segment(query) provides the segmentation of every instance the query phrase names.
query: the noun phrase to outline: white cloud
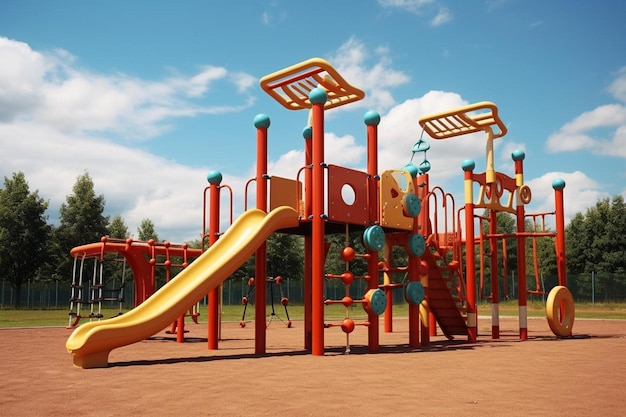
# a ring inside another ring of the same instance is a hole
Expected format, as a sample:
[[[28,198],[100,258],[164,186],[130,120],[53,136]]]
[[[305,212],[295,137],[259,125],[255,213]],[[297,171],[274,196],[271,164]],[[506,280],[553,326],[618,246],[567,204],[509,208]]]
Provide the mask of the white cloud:
[[[408,100],[396,106],[382,117],[379,129],[379,164],[380,170],[393,169],[400,169],[410,161],[413,154],[411,150],[420,137],[421,131],[418,121],[420,117],[469,104],[456,93],[437,91],[430,91],[422,97]],[[424,139],[430,143],[431,147],[426,156],[431,163],[433,172],[436,172],[437,178],[443,181],[461,174],[460,165],[465,158],[484,158],[484,136],[473,134],[446,140],[434,140],[424,134]],[[423,154],[415,154],[413,163],[417,165],[422,161]]]
[[[202,197],[207,169],[187,167],[139,148],[128,147],[115,142],[116,135],[123,134],[123,144],[132,138],[145,139],[162,134],[174,118],[238,111],[250,106],[253,100],[247,92],[257,80],[249,74],[229,71],[222,67],[203,66],[197,74],[189,76],[174,74],[158,81],[148,81],[121,74],[99,74],[77,67],[75,58],[67,51],[57,50],[44,53],[32,50],[28,44],[0,37],[0,168],[0,175],[10,177],[12,172],[23,171],[32,190],[37,189],[43,198],[50,201],[49,215],[51,223],[57,221],[59,207],[70,193],[78,176],[87,171],[93,179],[96,193],[105,195],[107,215],[121,214],[133,234],[143,218],[151,218],[161,238],[179,241],[199,237],[201,225]],[[233,103],[216,106],[202,102],[210,96],[212,85],[217,82],[222,86],[233,88]],[[243,186],[238,178],[228,178],[233,183]]]
[[[16,118],[29,109],[36,108],[37,104],[41,99],[40,88],[47,70],[47,62],[42,54],[32,51],[27,44],[0,37],[0,56],[2,64],[0,68],[0,122],[7,122]]]
[[[434,3],[434,0],[378,0],[378,4],[383,7],[393,7],[403,9],[412,13],[419,14],[422,12],[425,7]]]
[[[439,1],[434,0],[378,0],[378,4],[382,7],[387,8],[393,8],[400,9],[419,16],[427,14],[432,14],[434,9],[435,16],[430,21],[431,26],[438,26],[452,20],[453,16],[449,9],[445,6],[441,6]]]
[[[139,149],[124,147],[101,138],[55,132],[44,126],[17,123],[10,125],[0,124],[0,148],[10,151],[0,154],[0,163],[6,176],[11,172],[23,171],[32,191],[37,189],[42,197],[50,201],[51,221],[56,221],[57,210],[70,193],[78,176],[87,171],[94,181],[95,192],[106,197],[108,215],[121,214],[132,233],[136,233],[137,226],[143,218],[150,218],[157,226],[157,231],[162,238],[174,240],[184,240],[199,236],[200,232],[199,218],[202,208],[201,191],[204,187],[205,170],[186,167],[164,159]]]
[[[56,211],[70,193],[77,177],[86,171],[93,177],[96,194],[103,194],[107,201],[107,215],[121,214],[133,234],[142,219],[149,218],[154,222],[160,237],[174,241],[190,240],[199,236],[201,227],[202,191],[207,184],[204,179],[209,166],[192,168],[153,154],[146,150],[115,143],[115,135],[121,133],[143,139],[162,134],[175,117],[193,117],[201,114],[236,111],[250,105],[253,100],[247,93],[257,82],[250,74],[233,72],[218,66],[206,66],[192,76],[175,74],[158,81],[148,81],[121,74],[97,74],[76,67],[74,57],[62,50],[45,53],[34,51],[26,44],[0,37],[0,135],[0,174],[7,176],[12,172],[23,171],[32,189],[38,189],[42,197],[50,200],[51,220],[56,221]],[[420,138],[421,128],[417,122],[421,116],[469,104],[457,93],[432,90],[420,97],[396,103],[392,91],[409,82],[410,76],[393,68],[387,48],[381,47],[371,52],[354,37],[342,45],[331,61],[346,79],[367,91],[369,97],[361,103],[362,107],[379,109],[381,113],[379,132],[379,171],[402,168],[412,158],[412,145]],[[444,140],[425,138],[432,145],[427,155],[438,183],[455,193],[462,188],[460,163],[466,158],[476,159],[477,167],[484,166],[485,144],[481,133]],[[366,142],[349,134],[334,132],[329,124],[325,137],[326,162],[361,169],[365,166]],[[585,114],[564,126],[563,130],[584,136],[598,126],[615,128],[613,144],[624,140],[624,109],[620,104]],[[582,173],[553,173],[567,180],[566,207],[569,214],[582,210],[606,195],[595,182]],[[269,163],[268,174],[293,178],[305,161],[302,148],[288,150]],[[535,203],[551,207],[551,173],[531,181]],[[236,103],[223,106],[211,106],[211,91],[216,83],[233,88]],[[223,173],[224,181],[240,196],[249,178],[255,175],[251,169],[246,172]],[[496,142],[501,160],[508,162],[512,149],[524,148],[523,144]],[[222,201],[222,217],[227,220],[230,209],[226,194]],[[236,217],[244,208],[238,197],[232,209]],[[419,164],[423,155],[417,153],[413,162]],[[507,171],[505,163],[499,161],[501,171]],[[255,203],[252,191],[248,207]]]
[[[623,102],[626,102],[626,66],[621,68],[617,73],[617,77],[609,87],[608,91],[617,99]]]
[[[176,117],[191,117],[202,114],[217,114],[236,111],[249,107],[253,102],[247,92],[254,84],[254,76],[242,73],[230,73],[223,67],[205,66],[196,75],[186,76],[177,74],[158,81],[145,81],[122,74],[95,74],[75,66],[75,59],[67,51],[57,50],[44,54],[32,50],[27,44],[0,37],[0,88],[0,121],[31,120],[47,124],[50,128],[68,132],[112,132],[123,135],[127,138],[148,138],[156,136],[168,130],[168,121]],[[207,105],[201,101],[210,93],[212,83],[223,79],[236,88],[234,103],[220,105]]]
[[[261,16],[261,20],[264,25],[268,25],[269,24],[271,19],[271,15],[266,11],[264,11]]]
[[[595,154],[602,155],[617,156],[626,158],[626,106],[619,104],[606,104],[598,107],[591,111],[582,114],[564,125],[555,133],[548,138],[546,145],[548,151],[553,152],[585,150]]]
[[[605,155],[626,158],[626,105],[618,103],[600,105],[592,110],[583,113],[564,125],[547,139],[546,147],[549,152],[572,151],[585,150],[598,155]],[[622,67],[617,73],[617,77],[609,86],[608,90],[618,101],[626,102],[626,67]]]
[[[602,191],[602,185],[588,176],[584,173],[580,171],[572,172],[548,172],[539,177],[532,179],[526,179],[526,184],[531,188],[532,194],[532,200],[526,212],[549,212],[554,211],[555,204],[554,199],[554,190],[551,183],[558,178],[565,180],[566,186],[563,192],[565,217],[565,224],[578,212],[584,212],[587,208],[592,206],[600,199],[609,197],[609,193]]]
[[[355,139],[352,135],[338,136],[331,132],[326,132],[324,142],[325,162],[330,164],[355,167],[364,162],[364,158],[366,154],[366,144],[357,144]],[[268,171],[275,175],[291,178],[295,178],[299,170],[305,163],[305,155],[303,150],[291,150],[280,156],[276,161],[272,161],[268,163]]]
[[[388,48],[377,48],[372,57],[364,44],[355,38],[351,38],[340,47],[335,55],[329,59],[340,74],[351,84],[366,91],[367,95],[365,99],[350,106],[353,111],[356,107],[365,108],[387,109],[395,104],[391,89],[396,88],[410,81],[410,77],[403,72],[393,69]]]
[[[436,16],[430,22],[432,26],[439,26],[452,20],[452,15],[451,13],[447,7],[440,7],[438,12]]]

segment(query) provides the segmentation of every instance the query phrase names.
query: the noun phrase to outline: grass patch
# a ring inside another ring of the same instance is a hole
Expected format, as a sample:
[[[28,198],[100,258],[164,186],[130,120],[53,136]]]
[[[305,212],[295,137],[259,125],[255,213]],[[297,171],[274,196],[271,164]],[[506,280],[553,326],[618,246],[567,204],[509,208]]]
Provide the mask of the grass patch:
[[[6,307],[0,310],[0,328],[37,327],[53,326],[58,327],[68,326],[69,319],[67,309],[49,310],[15,309]],[[612,319],[626,320],[626,303],[597,303],[593,305],[589,303],[578,303],[575,305],[577,318]],[[222,306],[222,321],[238,322],[242,319],[243,311],[243,305]],[[527,305],[528,317],[545,317],[545,303],[541,299],[535,300],[529,299]],[[325,318],[329,320],[338,320],[344,318],[346,313],[344,307],[340,305],[325,306]],[[516,300],[499,303],[500,316],[518,316],[518,306]],[[304,308],[300,305],[288,305],[289,319],[294,320],[302,320],[304,316]],[[368,317],[360,305],[355,305],[350,308],[350,317],[360,321]],[[399,304],[394,306],[394,317],[402,317],[408,315],[408,304]],[[491,315],[491,307],[489,303],[479,303],[478,308],[479,315]],[[284,306],[279,305],[274,307],[277,318],[287,321]],[[254,321],[254,305],[248,305],[245,321]],[[109,318],[117,315],[117,309],[102,309],[104,318]],[[206,306],[201,306],[199,322],[206,323],[207,318]],[[272,310],[268,305],[267,312],[268,318]],[[90,321],[86,317],[83,322]]]

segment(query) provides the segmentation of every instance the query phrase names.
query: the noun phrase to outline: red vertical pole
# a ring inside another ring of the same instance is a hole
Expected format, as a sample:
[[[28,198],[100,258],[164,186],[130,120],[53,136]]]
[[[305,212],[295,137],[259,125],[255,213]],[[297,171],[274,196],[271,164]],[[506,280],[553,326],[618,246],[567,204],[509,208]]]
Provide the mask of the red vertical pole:
[[[489,240],[490,244],[490,250],[491,262],[490,266],[491,272],[491,297],[492,331],[492,338],[497,339],[499,338],[499,283],[497,238],[492,236]],[[494,210],[490,210],[489,217],[489,233],[493,235],[497,233],[497,212]],[[493,184],[492,197],[498,198],[495,191],[496,184]]]
[[[475,259],[474,246],[474,214],[473,191],[473,170],[476,164],[471,160],[464,160],[461,167],[464,171],[465,218],[465,223],[466,275],[467,301],[467,316],[468,338],[469,342],[476,342],[477,338],[477,319],[476,296]]]
[[[222,178],[221,172],[213,171],[206,176],[210,184],[209,189],[210,210],[209,219],[209,249],[219,238],[220,201],[220,185]],[[215,288],[209,292],[208,297],[207,317],[208,323],[208,349],[213,350],[218,349],[219,327],[219,288]]]
[[[316,88],[310,91],[309,97],[312,107],[312,231],[312,240],[311,244],[312,256],[312,287],[311,291],[312,301],[312,355],[324,355],[324,307],[323,300],[325,248],[325,230],[324,207],[325,200],[324,173],[324,105],[327,99],[327,93],[322,88]]]
[[[266,352],[266,302],[267,248],[265,242],[256,250],[255,262],[255,354],[262,354]],[[254,124],[257,129],[256,194],[256,208],[265,211],[267,210],[267,183],[266,179],[267,171],[267,163],[268,129],[270,125],[270,120],[268,116],[259,113],[254,120]]]
[[[566,269],[565,237],[564,205],[563,200],[563,190],[565,187],[565,180],[558,178],[551,183],[554,190],[555,200],[555,210],[556,232],[555,242],[558,282],[560,286],[567,286]]]
[[[364,118],[367,128],[367,154],[368,192],[369,216],[370,224],[377,224],[379,220],[378,181],[378,134],[377,127],[380,122],[380,116],[377,112],[370,111],[365,114]],[[377,314],[368,313],[368,346],[371,353],[379,352],[379,318]],[[368,273],[369,277],[368,286],[368,290],[378,288],[378,276],[379,270],[378,265],[379,259],[377,251],[368,250]]]
[[[528,336],[527,325],[527,293],[526,270],[526,255],[525,248],[526,240],[525,236],[519,234],[525,232],[525,210],[524,206],[526,197],[525,196],[523,169],[523,162],[525,155],[523,151],[519,150],[512,153],[515,169],[515,177],[517,189],[516,198],[516,225],[518,234],[517,241],[517,262],[518,284],[519,329],[519,334],[520,340],[527,340]]]
[[[430,211],[428,198],[429,188],[429,175],[425,174],[417,177],[417,188],[418,196],[422,202],[421,212],[418,217],[419,222],[418,229],[426,239],[431,232],[429,229],[429,215]],[[420,340],[422,345],[427,346],[430,342],[429,319],[430,315],[427,310],[424,313],[424,317],[422,317],[422,310],[428,309],[419,309],[419,323],[421,332],[421,336]],[[425,290],[425,296],[426,304],[428,304],[428,266],[423,264],[421,260],[413,263],[409,263],[410,268],[417,269],[417,273],[422,284]]]
[[[312,347],[312,255],[312,235],[309,233],[304,236],[304,333],[304,348],[310,350]],[[305,219],[308,219],[312,212],[312,170],[311,166],[312,162],[312,127],[309,126],[303,130],[303,136],[305,140],[305,164],[306,168],[304,173],[305,177],[304,185],[305,189],[304,196],[304,211],[303,215]]]
[[[409,304],[409,345],[411,348],[415,348],[419,346],[419,332],[420,326],[419,305]],[[419,258],[415,256],[408,256],[408,282],[416,281],[416,282],[420,280],[419,273]],[[414,218],[412,233],[420,233],[419,228],[419,215]],[[418,191],[418,186],[416,178],[417,172],[411,172],[414,188]]]

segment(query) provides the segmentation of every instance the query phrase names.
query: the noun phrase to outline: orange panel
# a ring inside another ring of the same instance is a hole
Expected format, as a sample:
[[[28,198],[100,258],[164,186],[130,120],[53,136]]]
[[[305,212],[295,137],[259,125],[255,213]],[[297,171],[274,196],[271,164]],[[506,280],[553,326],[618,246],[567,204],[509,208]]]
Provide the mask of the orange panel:
[[[270,211],[282,206],[287,206],[291,207],[297,211],[299,211],[299,202],[302,198],[302,184],[301,182],[285,178],[275,176],[271,176],[270,181]]]
[[[413,218],[405,216],[403,209],[402,199],[405,194],[414,192],[413,183],[410,174],[406,171],[390,170],[382,173],[380,183],[380,205],[381,209],[380,224],[383,227],[389,227],[406,230],[413,230]]]
[[[368,225],[367,183],[368,176],[367,173],[329,164],[328,169],[328,210],[329,220],[337,222],[352,224],[364,225]]]

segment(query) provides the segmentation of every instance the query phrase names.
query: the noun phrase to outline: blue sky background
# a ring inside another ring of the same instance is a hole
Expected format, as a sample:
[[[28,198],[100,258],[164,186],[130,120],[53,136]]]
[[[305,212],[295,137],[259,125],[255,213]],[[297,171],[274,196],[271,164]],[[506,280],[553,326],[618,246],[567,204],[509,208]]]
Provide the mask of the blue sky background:
[[[133,234],[144,217],[152,220],[161,239],[181,241],[200,237],[202,197],[207,171],[218,169],[235,192],[235,216],[242,211],[244,185],[254,174],[255,150],[254,116],[262,112],[270,117],[270,174],[293,177],[304,161],[301,134],[308,114],[285,110],[262,91],[257,83],[262,76],[312,57],[326,58],[349,82],[367,92],[366,100],[327,112],[326,161],[359,169],[365,166],[365,130],[362,116],[368,109],[380,112],[380,170],[403,167],[411,157],[411,147],[421,134],[417,120],[424,115],[479,101],[494,101],[510,133],[496,141],[496,169],[512,175],[511,150],[525,150],[525,177],[534,194],[528,211],[552,210],[552,179],[564,178],[567,217],[594,205],[598,199],[626,193],[626,2],[565,0],[479,0],[261,1],[166,1],[154,0],[62,1],[0,0],[0,176],[23,170],[32,189],[50,201],[49,220],[56,223],[59,209],[78,177],[86,171],[93,177],[96,193],[105,195],[108,215],[121,214]],[[484,138],[469,136],[443,141],[430,141],[431,182],[446,187],[462,203],[462,160],[470,158],[484,171]]]

